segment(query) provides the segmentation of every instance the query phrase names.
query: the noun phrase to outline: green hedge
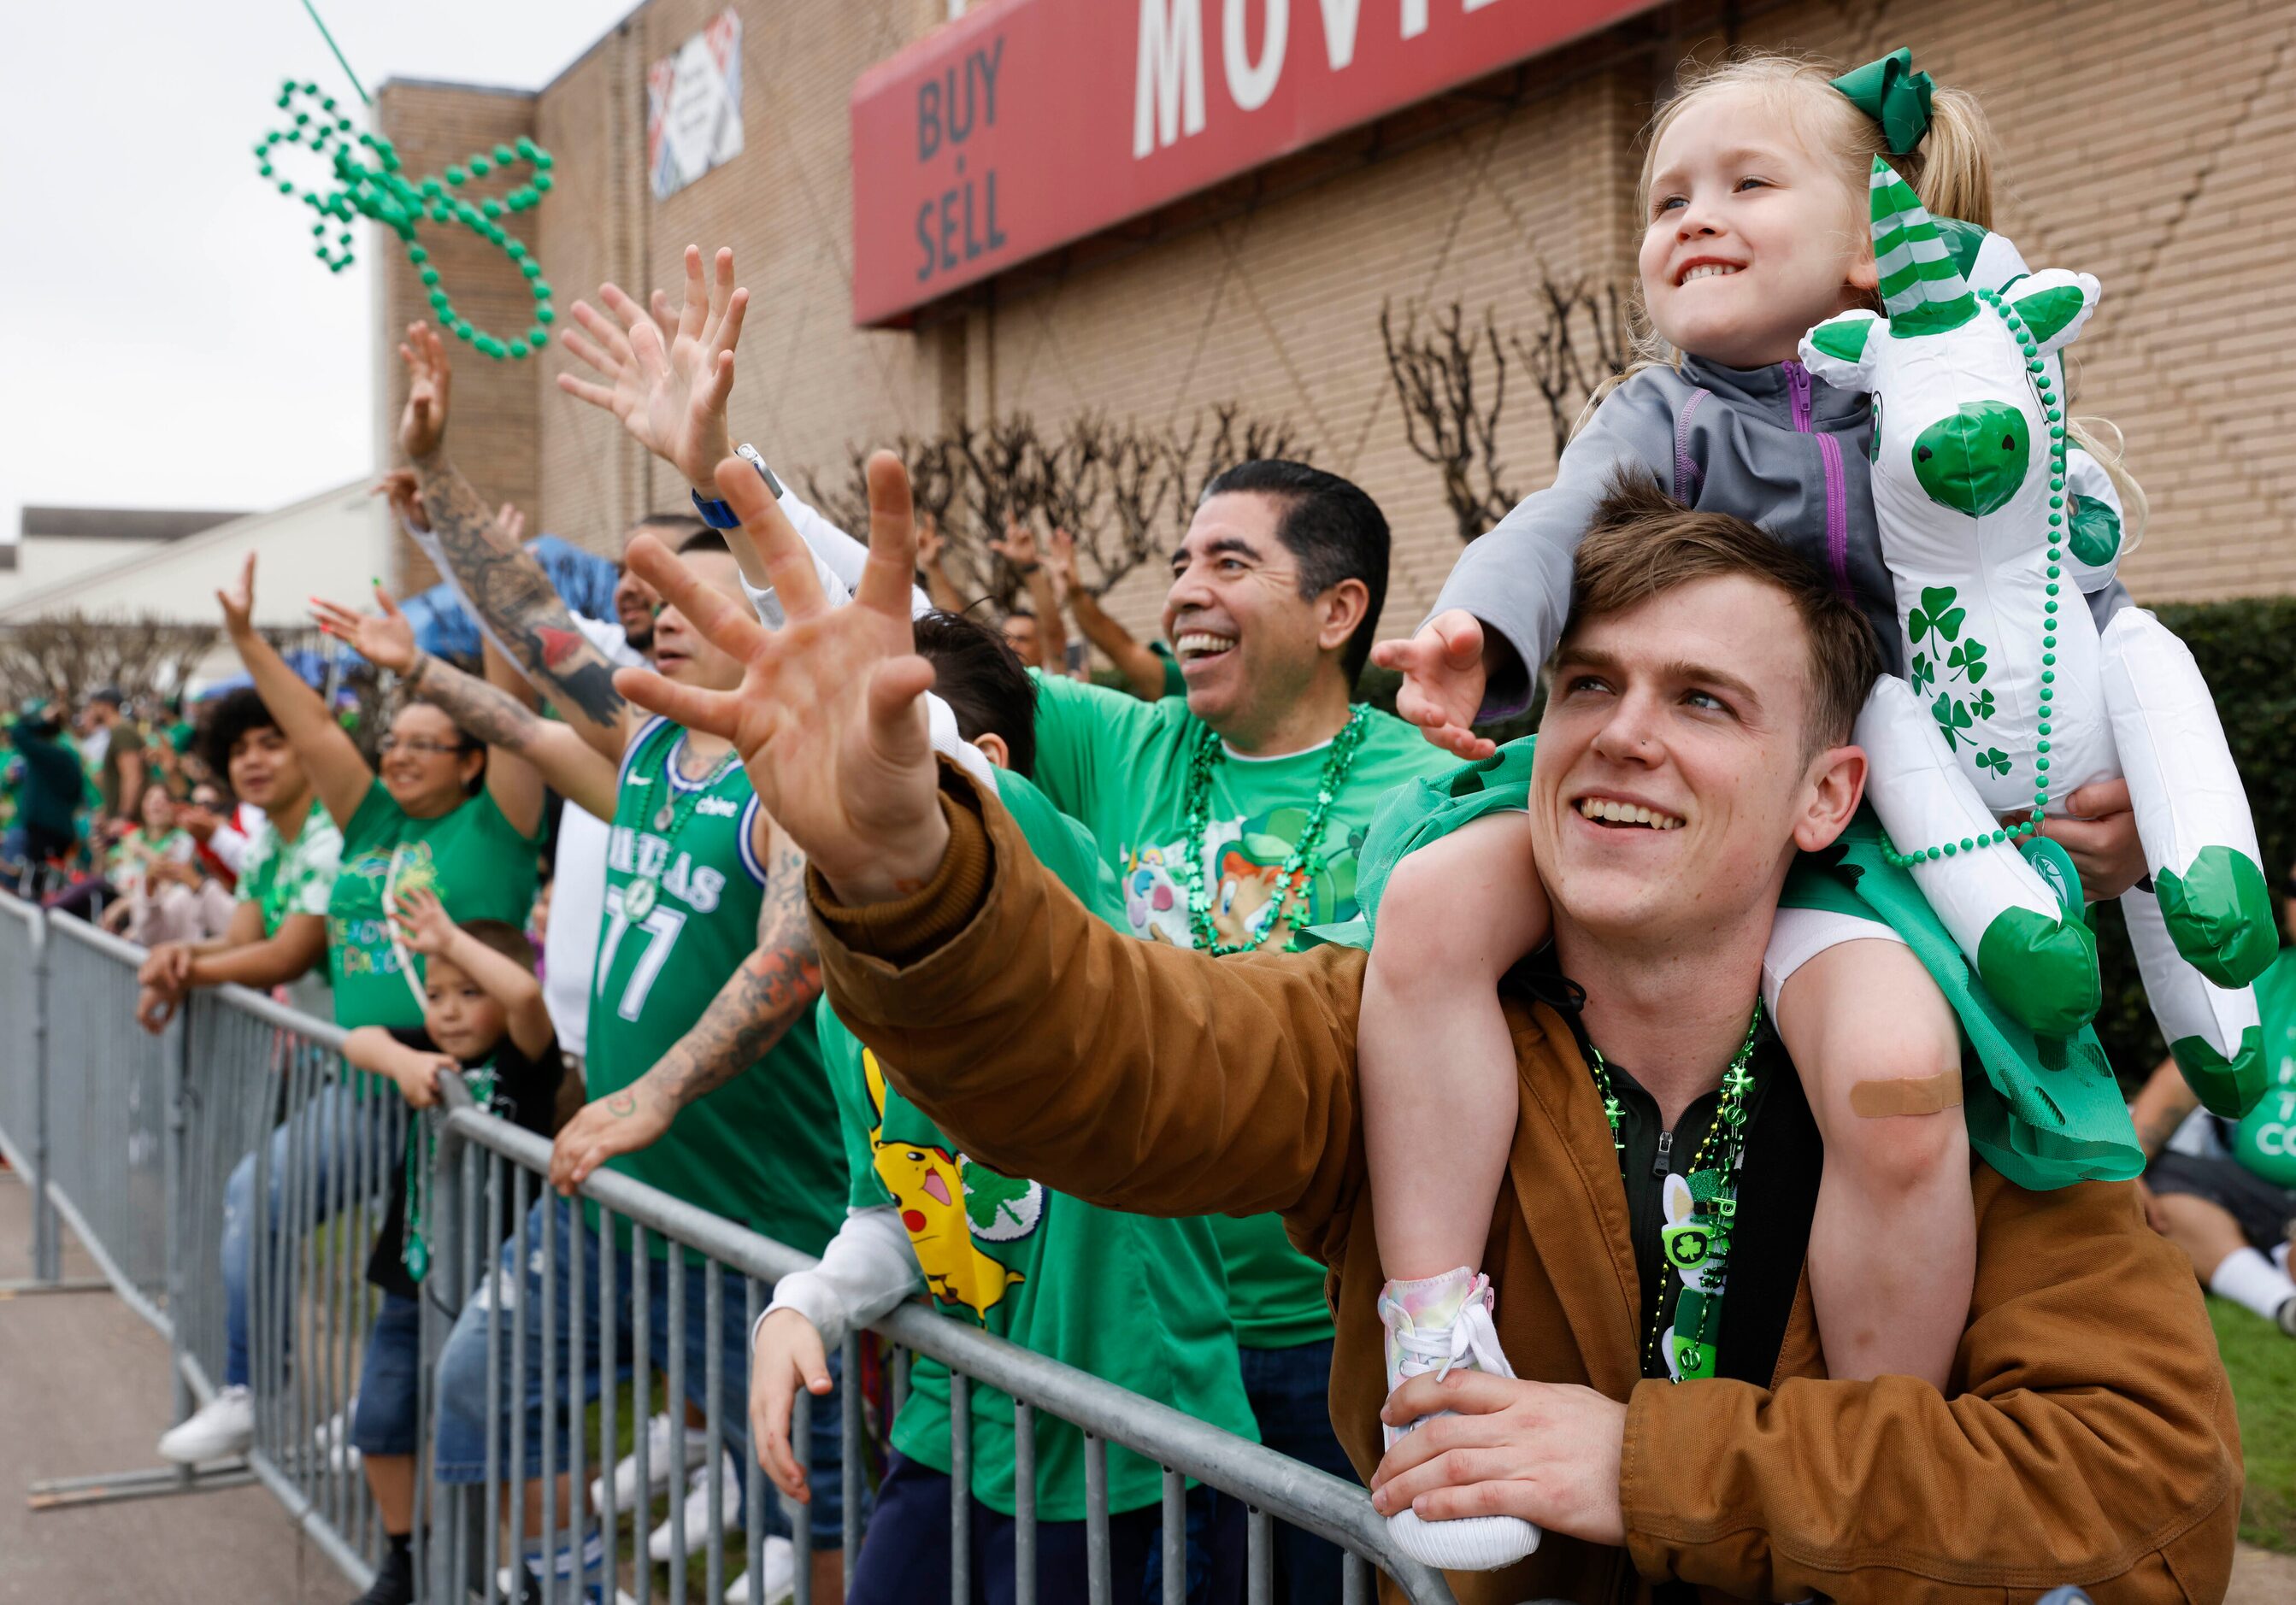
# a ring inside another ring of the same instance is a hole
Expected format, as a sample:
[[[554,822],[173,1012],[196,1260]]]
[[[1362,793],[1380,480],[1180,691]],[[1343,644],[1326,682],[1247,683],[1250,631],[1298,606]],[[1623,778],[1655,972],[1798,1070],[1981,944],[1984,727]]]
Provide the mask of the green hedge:
[[[2276,889],[2296,856],[2296,596],[2162,606],[2155,610],[2161,620],[2188,644],[2211,689],[2256,821],[2267,875]],[[2133,1089],[2165,1055],[2162,1040],[2147,1007],[2116,905],[2096,909],[2105,998],[2097,1023],[2102,1040],[2123,1083]],[[1391,712],[1398,677],[1383,670],[1367,668],[1358,689],[1361,698]],[[1506,741],[1535,728],[1536,710],[1486,729],[1496,739]]]

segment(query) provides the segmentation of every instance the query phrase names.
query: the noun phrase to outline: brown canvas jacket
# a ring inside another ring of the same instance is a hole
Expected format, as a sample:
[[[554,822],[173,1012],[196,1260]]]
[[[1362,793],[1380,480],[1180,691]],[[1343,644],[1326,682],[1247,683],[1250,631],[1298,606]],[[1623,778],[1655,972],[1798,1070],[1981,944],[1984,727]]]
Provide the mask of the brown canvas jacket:
[[[2102,1604],[2219,1600],[2228,1581],[2242,1475],[2231,1396],[2190,1265],[2144,1225],[2128,1185],[2095,1183],[2037,1195],[1976,1169],[1979,1274],[1948,1398],[1908,1378],[1841,1383],[1825,1379],[1804,1279],[1769,1389],[1720,1379],[1676,1386],[1639,1377],[1639,1295],[1623,1191],[1599,1101],[1567,1026],[1546,1007],[1510,1008],[1521,1079],[1521,1115],[1483,1266],[1494,1276],[1500,1340],[1525,1378],[1590,1386],[1629,1404],[1621,1472],[1624,1552],[1548,1535],[1537,1554],[1506,1572],[1451,1576],[1462,1605],[1508,1605],[1526,1599],[1634,1600],[1666,1576],[1700,1585],[1709,1599],[2000,1602],[2078,1582]],[[974,1158],[1096,1204],[1156,1215],[1283,1212],[1295,1243],[1326,1264],[1338,1331],[1331,1387],[1333,1425],[1361,1474],[1378,1463],[1383,1381],[1379,1287],[1353,1066],[1365,954],[1341,948],[1217,960],[1123,936],[1095,921],[1032,857],[1003,809],[944,766],[952,845],[939,878],[904,905],[840,910],[814,885],[816,920],[831,1001],[904,1091]]]

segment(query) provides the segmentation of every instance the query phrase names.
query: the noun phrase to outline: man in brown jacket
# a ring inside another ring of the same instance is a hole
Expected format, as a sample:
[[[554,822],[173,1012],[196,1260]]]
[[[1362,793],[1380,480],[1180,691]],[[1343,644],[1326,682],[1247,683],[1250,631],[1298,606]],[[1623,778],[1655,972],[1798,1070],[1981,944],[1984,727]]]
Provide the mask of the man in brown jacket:
[[[695,585],[651,542],[632,561],[749,670],[739,692],[702,693],[625,671],[635,700],[735,741],[772,815],[812,858],[814,911],[831,999],[903,1089],[978,1159],[1111,1208],[1167,1213],[1282,1211],[1298,1244],[1326,1263],[1338,1331],[1332,1416],[1384,1511],[1520,1516],[1546,1529],[1541,1549],[1515,1568],[1451,1579],[1468,1605],[1532,1598],[2003,1601],[2074,1582],[2107,1601],[2218,1600],[2227,1585],[2241,1473],[2230,1395],[2190,1273],[2144,1224],[2125,1183],[2030,1194],[1977,1167],[1978,1277],[1948,1397],[1911,1379],[1826,1380],[1800,1268],[1821,1151],[1793,1075],[1774,1044],[1756,1055],[1718,1375],[1674,1386],[1648,1355],[1660,1246],[1647,1198],[1655,1134],[1711,1123],[1717,1086],[1745,1033],[1770,917],[1792,856],[1830,843],[1857,807],[1865,760],[1816,710],[1841,702],[1826,645],[1843,608],[1819,585],[1777,577],[1775,548],[1696,520],[1720,562],[1656,567],[1639,600],[1576,618],[1556,660],[1531,783],[1531,830],[1555,929],[1550,961],[1509,1003],[1520,1066],[1521,1110],[1488,1247],[1503,1342],[1524,1377],[1417,1377],[1388,1406],[1412,1416],[1448,1408],[1381,1458],[1382,1333],[1353,1052],[1365,955],[1344,949],[1221,959],[1126,939],[1095,922],[1035,862],[1002,808],[931,757],[918,697],[931,673],[908,650],[909,499],[896,460],[872,460],[873,551],[856,607],[827,611],[800,542],[738,462],[719,480],[770,557],[791,625],[772,636]],[[1684,829],[1627,836],[1586,816],[1586,798],[1624,794],[1685,819]],[[1587,1061],[1598,1042],[1622,1103],[1644,1101],[1614,1138]]]

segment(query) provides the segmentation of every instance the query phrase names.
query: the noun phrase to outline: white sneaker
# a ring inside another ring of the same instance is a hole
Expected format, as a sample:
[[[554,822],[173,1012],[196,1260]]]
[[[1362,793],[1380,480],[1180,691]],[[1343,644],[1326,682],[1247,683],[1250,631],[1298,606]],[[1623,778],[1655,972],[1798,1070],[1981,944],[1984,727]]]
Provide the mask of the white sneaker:
[[[707,1542],[709,1527],[708,1466],[698,1467],[690,1474],[689,1491],[681,1509],[686,1554],[697,1553]],[[720,1507],[722,1522],[728,1530],[729,1549],[734,1536],[731,1527],[739,1518],[741,1489],[738,1465],[729,1453],[723,1459]],[[654,1561],[668,1562],[672,1557],[672,1521],[682,1519],[675,1514],[654,1529],[648,1541],[648,1553]]]
[[[776,1605],[795,1596],[796,1551],[791,1539],[771,1535],[763,1539],[761,1564],[765,1582],[763,1596],[757,1605]],[[731,1584],[724,1595],[725,1605],[750,1605],[750,1576],[746,1571]]]
[[[667,1490],[672,1484],[677,1454],[676,1426],[670,1413],[653,1415],[647,1424],[649,1497]],[[614,1470],[614,1503],[618,1512],[631,1510],[639,1501],[636,1453],[619,1460]],[[688,1428],[685,1433],[685,1464],[701,1463],[707,1454],[707,1432]],[[594,1509],[604,1509],[604,1483],[601,1477],[591,1481],[590,1494]]]
[[[358,1469],[362,1460],[361,1451],[347,1442],[348,1417],[356,1409],[357,1398],[355,1394],[349,1410],[337,1413],[324,1424],[314,1431],[314,1443],[324,1457],[329,1470],[338,1472],[346,1472]]]
[[[160,1456],[176,1464],[191,1465],[243,1454],[251,1445],[254,1426],[251,1396],[245,1385],[225,1388],[191,1417],[163,1433],[157,1445]]]
[[[522,1598],[511,1566],[497,1568],[496,1577],[497,1597],[508,1605],[518,1605]],[[579,1596],[581,1605],[607,1605],[609,1593],[603,1581],[592,1580],[584,1585]],[[632,1595],[616,1586],[611,1593],[611,1605],[637,1605]],[[535,1598],[540,1595],[539,1583],[529,1570],[527,1580],[534,1584]],[[562,1584],[560,1598],[566,1598]]]
[[[1500,1347],[1491,1319],[1493,1298],[1488,1278],[1464,1266],[1439,1277],[1386,1284],[1377,1304],[1386,1331],[1387,1377],[1390,1393],[1406,1379],[1431,1371],[1440,1377],[1462,1367],[1510,1378],[1515,1376]],[[1388,1517],[1390,1538],[1403,1553],[1421,1562],[1444,1570],[1488,1571],[1513,1564],[1536,1552],[1542,1534],[1533,1523],[1510,1516],[1465,1517],[1428,1522],[1407,1507]],[[1387,1446],[1434,1417],[1431,1415],[1401,1429],[1382,1426]]]

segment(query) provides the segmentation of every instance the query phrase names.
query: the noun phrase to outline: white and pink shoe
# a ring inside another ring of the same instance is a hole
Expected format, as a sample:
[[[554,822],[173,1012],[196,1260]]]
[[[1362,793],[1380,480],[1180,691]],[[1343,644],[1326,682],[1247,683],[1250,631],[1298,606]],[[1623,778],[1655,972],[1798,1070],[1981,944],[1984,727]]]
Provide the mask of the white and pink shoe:
[[[1432,1370],[1439,1378],[1463,1367],[1511,1379],[1515,1375],[1498,1342],[1492,1319],[1494,1298],[1488,1278],[1464,1265],[1438,1277],[1386,1283],[1377,1305],[1385,1331],[1386,1372],[1390,1394],[1406,1380]],[[1388,1517],[1390,1537],[1402,1552],[1419,1562],[1449,1571],[1486,1571],[1514,1564],[1537,1551],[1542,1535],[1538,1526],[1515,1516],[1484,1516],[1427,1521],[1407,1507]],[[1428,1415],[1402,1429],[1382,1426],[1385,1444],[1390,1448],[1401,1437],[1435,1417]]]

